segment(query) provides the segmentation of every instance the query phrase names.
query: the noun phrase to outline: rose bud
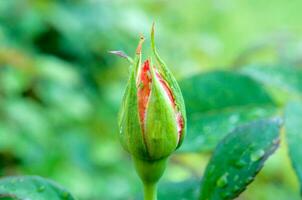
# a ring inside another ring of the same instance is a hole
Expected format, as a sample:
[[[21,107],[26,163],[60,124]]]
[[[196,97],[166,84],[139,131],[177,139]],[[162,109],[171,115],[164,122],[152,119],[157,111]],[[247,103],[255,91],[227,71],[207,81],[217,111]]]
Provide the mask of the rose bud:
[[[157,54],[154,44],[154,31],[152,31],[152,47],[157,63],[156,65],[153,65],[152,60],[148,59],[142,63],[141,60],[141,50],[144,39],[142,37],[139,43],[133,65],[131,68],[130,76],[124,97],[120,114],[120,138],[122,143],[126,150],[139,159],[148,160],[156,160],[167,157],[178,148],[181,144],[185,134],[186,124],[184,101],[178,85],[175,79]]]
[[[124,96],[121,110],[119,123],[120,129],[120,140],[125,149],[133,156],[137,170],[144,183],[156,183],[161,176],[165,168],[165,159],[180,146],[184,138],[186,127],[186,118],[184,102],[180,89],[175,79],[157,53],[154,43],[154,25],[151,32],[151,46],[156,62],[153,64],[151,57],[142,62],[142,46],[144,39],[142,36],[137,48],[135,58],[130,69],[130,76]]]

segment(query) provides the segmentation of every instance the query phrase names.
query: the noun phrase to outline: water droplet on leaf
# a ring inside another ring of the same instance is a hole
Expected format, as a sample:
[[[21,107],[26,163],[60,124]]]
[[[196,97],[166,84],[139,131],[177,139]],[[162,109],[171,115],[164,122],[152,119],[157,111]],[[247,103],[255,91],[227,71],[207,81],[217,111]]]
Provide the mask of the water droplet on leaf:
[[[226,173],[218,179],[216,184],[217,184],[218,187],[223,187],[227,186],[228,182],[227,178],[228,174],[229,173]]]
[[[243,159],[241,159],[237,161],[234,163],[234,166],[237,168],[242,168],[246,166],[247,164],[247,162]]]
[[[241,188],[237,185],[236,184],[232,190],[234,192],[238,192],[240,189]]]
[[[260,160],[265,154],[265,151],[263,150],[259,150],[255,151],[255,152],[251,154],[251,161],[255,162],[256,161]]]
[[[239,175],[235,175],[234,179],[232,180],[237,181],[239,179]]]
[[[37,192],[43,192],[45,190],[45,186],[44,185],[40,185],[42,186],[37,187]]]
[[[231,195],[231,193],[229,192],[223,192],[222,194],[221,192],[221,197],[225,198],[229,198]]]

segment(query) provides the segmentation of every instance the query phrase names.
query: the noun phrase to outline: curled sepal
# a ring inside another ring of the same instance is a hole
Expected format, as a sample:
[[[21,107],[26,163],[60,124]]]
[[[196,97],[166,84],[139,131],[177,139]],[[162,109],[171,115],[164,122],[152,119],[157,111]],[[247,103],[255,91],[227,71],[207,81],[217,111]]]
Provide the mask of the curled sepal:
[[[119,50],[112,50],[108,52],[114,55],[118,56],[122,58],[125,58],[129,63],[133,64],[133,59],[124,52]]]

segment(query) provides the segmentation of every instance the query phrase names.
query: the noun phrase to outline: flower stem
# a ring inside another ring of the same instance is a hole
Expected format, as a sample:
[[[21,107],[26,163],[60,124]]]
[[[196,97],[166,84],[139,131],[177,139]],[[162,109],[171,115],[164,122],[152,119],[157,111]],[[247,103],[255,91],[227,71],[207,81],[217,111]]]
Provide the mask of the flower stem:
[[[144,186],[144,200],[157,200],[157,184],[151,184],[145,183]]]
[[[167,158],[163,158],[159,160],[150,161],[146,160],[144,160],[133,157],[135,168],[143,184],[144,190],[144,200],[157,200],[157,184],[164,172],[166,167]]]

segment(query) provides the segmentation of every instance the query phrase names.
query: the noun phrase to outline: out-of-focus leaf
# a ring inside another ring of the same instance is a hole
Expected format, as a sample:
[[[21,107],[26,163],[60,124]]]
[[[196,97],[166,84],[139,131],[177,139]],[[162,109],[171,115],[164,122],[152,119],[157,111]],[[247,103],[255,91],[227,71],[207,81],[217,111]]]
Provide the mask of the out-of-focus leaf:
[[[2,93],[8,96],[12,96],[16,95],[26,89],[27,89],[29,80],[29,77],[22,71],[15,68],[11,66],[8,66],[4,67],[0,67],[0,93]]]
[[[8,177],[0,180],[0,197],[13,197],[22,200],[50,200],[74,200],[75,198],[66,190],[52,181],[40,177],[34,176],[25,176],[23,177]]]
[[[87,90],[83,84],[79,74],[73,67],[67,63],[55,58],[49,57],[44,56],[39,58],[36,63],[38,67],[37,72],[39,76],[39,80],[36,88],[35,88],[37,93],[45,103],[49,104],[53,108],[59,109],[60,115],[65,118],[70,117],[71,119],[82,120],[86,118],[91,114],[92,110],[89,99],[88,100]]]
[[[268,85],[272,86],[277,87],[286,91],[296,93],[302,94],[302,70],[298,68],[295,68],[291,66],[271,66],[255,65],[251,65],[243,68],[242,71],[243,73],[248,75],[252,77],[256,80]]]
[[[263,104],[272,103],[271,99],[263,88],[258,84],[254,81],[248,77],[234,72],[226,71],[215,71],[210,73],[199,74],[192,77],[184,80],[180,83],[186,102],[187,106],[187,110],[189,115],[197,113],[205,112],[238,106],[242,106],[258,104]]]
[[[236,129],[222,140],[218,145],[207,167],[202,181],[201,188],[200,200],[221,200],[219,199],[227,200],[235,198],[243,191],[244,191],[247,185],[252,182],[257,173],[259,172],[267,158],[275,151],[279,144],[280,118],[272,118],[274,119],[260,120],[240,127]]]
[[[302,103],[300,102],[291,102],[287,105],[285,113],[285,121],[286,135],[289,151],[290,158],[299,180],[301,189],[300,189],[302,192],[302,150],[301,146],[302,142]]]
[[[37,70],[37,74],[42,78],[52,81],[54,81],[63,86],[70,87],[79,85],[80,81],[80,77],[76,70],[75,70],[73,65],[71,65],[68,63],[54,57],[53,57],[42,56],[37,59],[36,60]]]
[[[257,83],[251,79],[249,77],[231,72],[218,71],[205,74],[200,74],[184,80],[180,83],[185,100],[188,114],[188,133],[181,149],[183,151],[198,151],[211,150],[216,146],[217,142],[236,127],[242,124],[253,120],[270,116],[274,114],[274,103],[264,89]]]
[[[192,200],[197,199],[199,191],[199,181],[195,180],[191,180],[189,181],[185,181],[177,183],[168,183],[160,184],[159,187],[159,193],[158,195],[159,199],[163,199],[163,200],[167,199],[180,200]]]

